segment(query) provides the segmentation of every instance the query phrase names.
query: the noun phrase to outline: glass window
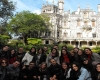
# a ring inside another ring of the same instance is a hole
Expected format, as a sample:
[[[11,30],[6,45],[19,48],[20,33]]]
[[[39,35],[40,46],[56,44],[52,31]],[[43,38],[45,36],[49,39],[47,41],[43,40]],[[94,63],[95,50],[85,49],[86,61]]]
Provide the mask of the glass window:
[[[45,44],[49,44],[49,41],[47,40],[46,39]]]
[[[93,35],[92,33],[94,39],[96,36],[95,32]]]

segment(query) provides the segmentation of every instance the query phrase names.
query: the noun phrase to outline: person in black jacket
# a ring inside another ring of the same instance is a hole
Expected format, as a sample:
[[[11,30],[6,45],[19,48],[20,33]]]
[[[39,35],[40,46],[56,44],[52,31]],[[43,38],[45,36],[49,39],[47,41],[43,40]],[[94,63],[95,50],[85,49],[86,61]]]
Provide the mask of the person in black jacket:
[[[4,58],[0,60],[0,80],[7,80],[7,71],[6,66],[7,68],[8,63],[7,59]]]
[[[45,53],[44,52],[43,48],[39,48],[37,54],[37,59],[36,64],[38,67],[41,63],[46,61],[46,57],[47,57]]]
[[[100,80],[100,63],[97,63],[94,69],[93,70],[92,76],[92,80]]]
[[[20,80],[38,80],[38,71],[36,66],[34,62],[31,61],[29,64],[29,66],[23,66],[23,67],[20,72]]]
[[[8,60],[9,60],[9,47],[7,45],[3,47],[0,51],[0,59],[5,58]]]
[[[91,61],[88,60],[88,58],[84,57],[82,59],[82,67],[86,68],[86,69],[92,73],[92,72],[94,68]]]
[[[37,57],[36,52],[36,48],[34,47],[32,47],[29,52],[26,52],[26,53],[22,60],[23,65],[28,66],[31,61],[34,61],[32,62],[36,63]]]
[[[66,49],[62,49],[61,52],[60,60],[60,64],[62,64],[62,62],[70,63],[70,56]]]
[[[69,80],[71,68],[70,69],[69,63],[63,62],[61,68],[62,76],[62,80]]]
[[[47,68],[47,64],[44,62],[42,62],[38,70],[39,72],[38,71],[38,75],[40,79],[41,80],[48,80],[49,78],[49,74],[47,73],[49,73]]]
[[[48,68],[49,73],[50,77],[50,80],[61,80],[61,66],[57,63],[55,59],[51,59],[51,64]]]

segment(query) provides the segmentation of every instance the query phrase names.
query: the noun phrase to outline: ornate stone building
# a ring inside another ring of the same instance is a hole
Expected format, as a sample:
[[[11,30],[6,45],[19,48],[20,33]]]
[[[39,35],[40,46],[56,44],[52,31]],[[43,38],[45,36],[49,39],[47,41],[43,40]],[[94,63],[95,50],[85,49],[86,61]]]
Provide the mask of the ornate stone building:
[[[78,6],[77,10],[73,12],[69,12],[71,11],[69,10],[65,12],[64,9],[64,0],[58,0],[58,5],[54,5],[54,2],[51,4],[46,3],[46,5],[43,5],[41,11],[42,9],[41,13],[44,13],[49,14],[50,18],[50,22],[52,25],[50,28],[51,31],[49,32],[47,31],[42,39],[43,39],[43,43],[46,44],[50,44],[64,42],[64,43],[74,45],[74,47],[79,47],[88,46],[92,47],[95,46],[100,45],[100,4],[97,5],[98,11],[96,12],[91,9],[90,8],[88,4],[86,9],[81,9],[79,5]]]

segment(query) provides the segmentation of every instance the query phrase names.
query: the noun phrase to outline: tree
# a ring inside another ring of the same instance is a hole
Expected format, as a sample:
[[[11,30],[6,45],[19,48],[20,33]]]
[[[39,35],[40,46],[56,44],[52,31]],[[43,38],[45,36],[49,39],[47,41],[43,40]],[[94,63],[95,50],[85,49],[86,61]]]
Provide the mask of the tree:
[[[12,33],[17,35],[21,35],[23,38],[24,43],[27,44],[27,39],[30,35],[31,37],[31,34],[34,34],[32,35],[37,34],[37,37],[41,37],[39,36],[44,32],[48,30],[48,26],[40,15],[34,14],[29,11],[23,11],[19,13],[18,13],[13,17],[12,18],[10,22],[9,20],[8,27],[9,33],[11,33],[12,35]]]
[[[10,36],[6,35],[1,35],[0,33],[0,48],[4,46],[2,45],[5,45],[8,41],[9,38],[10,40]]]
[[[6,0],[0,0],[0,26],[4,26],[5,25],[7,21],[10,17],[11,16],[13,15],[13,11],[15,10],[15,6],[13,5],[15,5],[12,1]]]

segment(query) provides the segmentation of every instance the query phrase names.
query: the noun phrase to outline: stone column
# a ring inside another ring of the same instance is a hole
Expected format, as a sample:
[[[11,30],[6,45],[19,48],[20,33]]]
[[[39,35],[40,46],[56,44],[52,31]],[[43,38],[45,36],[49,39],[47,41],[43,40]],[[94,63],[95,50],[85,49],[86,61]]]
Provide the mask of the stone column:
[[[96,42],[96,47],[97,45],[97,40]]]
[[[78,46],[80,49],[80,41],[77,42],[79,43]]]
[[[89,45],[89,43],[88,45],[89,41],[87,41],[87,48]]]
[[[70,45],[72,45],[71,42],[70,40]]]

